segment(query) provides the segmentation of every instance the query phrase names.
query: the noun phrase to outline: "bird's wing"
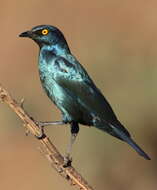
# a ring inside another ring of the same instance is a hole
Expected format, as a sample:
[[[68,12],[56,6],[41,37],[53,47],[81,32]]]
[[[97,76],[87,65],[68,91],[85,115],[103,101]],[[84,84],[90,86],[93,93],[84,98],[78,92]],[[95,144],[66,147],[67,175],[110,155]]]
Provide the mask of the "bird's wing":
[[[56,82],[74,97],[77,99],[77,100],[87,111],[92,113],[101,118],[102,118],[108,122],[110,121],[117,120],[117,119],[111,107],[100,91],[95,85],[85,70],[80,64],[73,56],[69,55],[68,59],[61,57],[57,58],[55,62],[56,69],[55,78]]]
[[[102,130],[107,132],[112,135],[122,140],[124,139],[119,135],[114,128],[123,132],[128,138],[130,135],[129,133],[119,121],[113,111],[110,105],[101,92],[95,85],[94,83],[85,70],[76,59],[72,56],[68,60],[64,58],[61,57],[56,60],[56,64],[57,66],[56,70],[55,79],[58,84],[67,91],[68,94],[71,95],[73,101],[77,101],[79,104],[83,113],[88,113],[87,115],[90,113],[93,119],[93,125]],[[85,120],[89,120],[86,117]]]
[[[87,112],[94,113],[100,118],[100,122],[96,123],[95,126],[100,129],[104,131],[105,131],[111,135],[120,139],[126,142],[135,149],[137,153],[138,153],[145,158],[145,159],[150,160],[150,158],[132,139],[129,133],[124,127],[117,119],[111,107],[100,91],[95,85],[88,75],[84,68],[78,63],[76,59],[72,56],[70,60],[68,60],[64,58],[59,58],[55,61],[58,67],[56,75],[56,82],[73,96],[79,103],[83,105],[84,108]]]

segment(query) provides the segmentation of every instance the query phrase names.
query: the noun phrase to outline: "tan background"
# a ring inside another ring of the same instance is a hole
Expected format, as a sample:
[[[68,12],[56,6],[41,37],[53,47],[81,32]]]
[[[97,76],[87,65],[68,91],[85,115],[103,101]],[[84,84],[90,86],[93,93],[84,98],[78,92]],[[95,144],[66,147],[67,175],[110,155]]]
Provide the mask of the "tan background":
[[[157,142],[157,121],[156,117],[157,109],[156,103],[157,91],[156,83],[157,75],[157,2],[152,0],[146,1],[138,0],[126,1],[108,0],[88,1],[58,0],[47,0],[43,1],[37,0],[28,1],[15,0],[11,1],[7,0],[1,0],[0,13],[0,21],[1,25],[0,30],[0,54],[1,58],[0,65],[0,82],[19,100],[23,97],[26,99],[25,108],[33,117],[39,120],[55,120],[60,119],[60,113],[51,103],[41,89],[38,73],[37,64],[38,49],[37,45],[30,40],[18,38],[18,34],[39,24],[49,24],[57,26],[63,31],[70,46],[72,51],[87,70],[98,86],[109,100],[118,116],[123,123],[133,135],[138,143],[152,157],[152,161],[146,161],[135,153],[129,146],[106,134],[94,128],[90,129],[82,126],[76,143],[73,152],[73,164],[83,175],[95,189],[104,190],[106,189],[111,190],[153,190],[157,189],[157,152],[156,148]],[[39,189],[56,190],[61,189],[68,190],[73,189],[54,171],[49,167],[49,163],[42,157],[37,149],[39,143],[32,136],[26,137],[20,121],[16,116],[6,105],[0,104],[0,142],[1,146],[0,153],[0,189],[10,190],[30,190]],[[50,137],[62,153],[64,153],[69,139],[69,128],[68,127],[50,127],[46,130]]]

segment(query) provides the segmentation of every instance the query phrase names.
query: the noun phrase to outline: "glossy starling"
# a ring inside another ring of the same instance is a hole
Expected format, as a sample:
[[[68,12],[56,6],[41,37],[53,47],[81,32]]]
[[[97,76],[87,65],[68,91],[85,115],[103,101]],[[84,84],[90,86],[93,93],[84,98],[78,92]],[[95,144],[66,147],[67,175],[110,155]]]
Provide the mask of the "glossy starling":
[[[40,50],[39,55],[39,63],[38,63],[40,79],[43,87],[46,93],[53,103],[58,107],[61,112],[63,117],[62,121],[50,122],[45,122],[39,123],[42,127],[46,125],[52,124],[52,125],[69,123],[71,127],[71,141],[70,146],[68,150],[67,157],[67,161],[70,155],[71,147],[79,131],[79,124],[81,124],[89,126],[93,126],[103,131],[108,133],[113,136],[127,143],[138,153],[146,159],[150,161],[150,157],[134,142],[129,133],[120,122],[113,111],[110,105],[99,89],[96,86],[86,71],[73,55],[71,52],[63,34],[59,29],[53,26],[47,25],[41,25],[35,27],[28,31],[21,33],[19,37],[28,37],[35,41],[39,46]]]

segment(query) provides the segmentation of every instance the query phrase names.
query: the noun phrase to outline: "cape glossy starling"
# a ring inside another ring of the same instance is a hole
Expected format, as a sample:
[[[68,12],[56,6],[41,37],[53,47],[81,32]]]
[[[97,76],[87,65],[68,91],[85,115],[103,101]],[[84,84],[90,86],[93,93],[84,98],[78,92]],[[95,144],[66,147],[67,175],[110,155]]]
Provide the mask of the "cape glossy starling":
[[[72,145],[74,141],[79,130],[79,124],[90,126],[94,126],[127,143],[138,153],[146,159],[150,161],[150,157],[134,142],[129,133],[120,122],[113,111],[110,105],[101,92],[96,86],[86,71],[73,55],[70,50],[62,32],[57,28],[53,26],[47,25],[41,25],[35,27],[28,31],[21,33],[19,37],[28,37],[35,41],[39,46],[40,50],[39,55],[39,63],[38,63],[40,78],[42,85],[47,95],[60,110],[63,117],[62,121],[50,122],[40,122],[40,126],[42,127],[46,125],[52,124],[52,125],[69,123],[71,127],[71,141],[65,161],[65,163],[68,162],[69,157],[71,150]]]

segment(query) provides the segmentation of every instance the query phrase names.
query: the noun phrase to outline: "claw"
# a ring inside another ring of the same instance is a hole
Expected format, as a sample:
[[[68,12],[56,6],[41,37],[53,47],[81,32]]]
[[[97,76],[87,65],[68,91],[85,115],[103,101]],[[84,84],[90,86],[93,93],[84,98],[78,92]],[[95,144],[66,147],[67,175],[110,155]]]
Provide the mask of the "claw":
[[[62,168],[58,168],[58,172],[61,173],[63,172],[63,169]]]
[[[43,127],[42,122],[34,120],[34,118],[32,117],[29,118],[37,125],[40,130],[40,134],[39,135],[35,135],[36,138],[40,140],[46,137],[46,135],[44,133],[44,128],[43,130],[44,126]]]
[[[42,129],[41,132],[39,135],[35,135],[35,137],[39,140],[40,140],[46,137],[45,133],[44,133]]]
[[[44,122],[33,120],[36,124],[36,126],[37,124],[39,128],[40,127],[43,131],[44,126],[45,128]]]
[[[35,138],[39,139],[43,139],[45,137],[44,130],[44,125],[43,127],[42,122],[38,121],[34,121],[39,128],[40,130],[40,134],[35,136],[37,137]]]
[[[72,161],[72,157],[69,157],[69,155],[65,155],[67,156],[64,156],[64,162],[63,166],[64,168],[67,167],[71,166]]]

